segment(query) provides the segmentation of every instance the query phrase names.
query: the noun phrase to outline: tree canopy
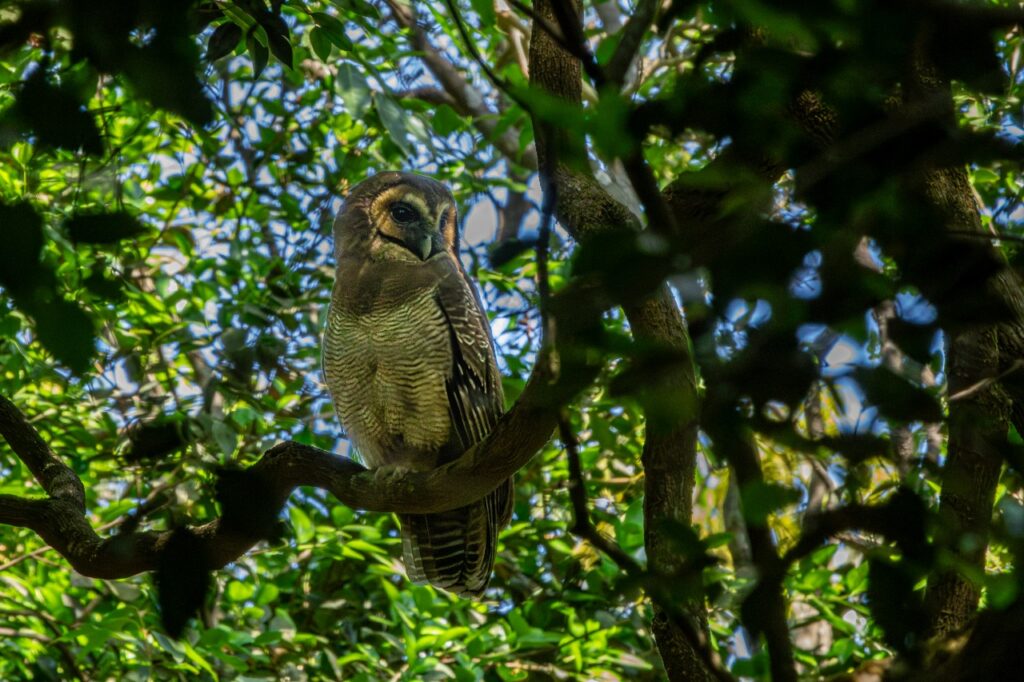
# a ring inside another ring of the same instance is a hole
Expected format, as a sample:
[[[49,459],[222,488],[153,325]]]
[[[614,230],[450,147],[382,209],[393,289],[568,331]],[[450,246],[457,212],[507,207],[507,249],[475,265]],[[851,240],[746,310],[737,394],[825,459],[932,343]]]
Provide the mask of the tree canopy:
[[[0,436],[0,679],[639,679],[996,679],[1021,657],[1024,539],[1024,286],[1021,279],[1021,29],[1024,13],[1017,2],[937,0],[445,0],[124,0],[118,3],[21,0],[0,5]],[[441,470],[377,477],[352,458],[319,375],[320,341],[333,275],[332,220],[348,189],[373,173],[397,168],[428,174],[450,185],[459,205],[464,260],[490,312],[509,411],[487,439]],[[515,508],[485,600],[464,600],[405,580],[394,513],[444,511],[478,499],[515,472]]]

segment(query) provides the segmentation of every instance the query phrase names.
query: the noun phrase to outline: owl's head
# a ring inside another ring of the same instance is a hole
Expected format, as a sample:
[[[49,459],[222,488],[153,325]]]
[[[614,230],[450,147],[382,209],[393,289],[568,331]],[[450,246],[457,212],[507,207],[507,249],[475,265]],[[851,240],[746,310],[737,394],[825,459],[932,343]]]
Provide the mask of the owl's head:
[[[446,185],[427,177],[407,172],[384,172],[373,176],[355,186],[350,192],[334,223],[335,251],[337,258],[343,255],[378,260],[425,261],[443,253],[456,254],[458,241],[456,204]]]

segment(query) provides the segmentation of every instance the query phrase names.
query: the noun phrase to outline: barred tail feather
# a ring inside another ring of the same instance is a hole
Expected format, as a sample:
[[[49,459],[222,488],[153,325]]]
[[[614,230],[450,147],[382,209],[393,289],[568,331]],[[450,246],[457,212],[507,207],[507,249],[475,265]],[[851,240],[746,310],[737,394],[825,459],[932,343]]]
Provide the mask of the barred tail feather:
[[[508,481],[478,502],[461,508],[437,514],[423,515],[400,515],[403,556],[409,579],[416,583],[426,583],[464,597],[480,597],[487,587],[495,559],[498,531],[509,522],[511,513],[512,483]]]

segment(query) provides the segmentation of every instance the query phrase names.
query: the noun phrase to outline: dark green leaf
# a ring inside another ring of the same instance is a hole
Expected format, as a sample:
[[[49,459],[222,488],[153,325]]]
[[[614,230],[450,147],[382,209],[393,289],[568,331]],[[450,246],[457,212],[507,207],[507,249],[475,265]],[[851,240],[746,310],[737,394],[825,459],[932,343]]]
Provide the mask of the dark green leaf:
[[[915,386],[884,368],[876,369],[859,369],[854,372],[853,376],[864,391],[869,403],[876,406],[885,417],[901,421],[941,422],[944,418],[943,411],[936,398],[923,389]]]
[[[229,54],[236,48],[240,41],[242,36],[242,29],[235,23],[229,21],[218,26],[211,36],[209,40],[207,48],[206,59],[211,62],[221,58]]]
[[[41,144],[76,151],[80,149],[89,154],[100,155],[103,151],[103,143],[93,115],[85,110],[83,102],[68,87],[56,87],[48,81],[45,70],[39,67],[25,84],[18,96],[12,111],[22,127],[33,132]]]
[[[95,352],[95,330],[91,318],[75,303],[58,298],[52,301],[33,305],[30,310],[35,322],[35,329],[40,343],[53,354],[55,358],[77,374],[85,373]]]
[[[83,281],[83,285],[92,293],[99,297],[112,301],[117,301],[123,298],[122,280],[118,279],[108,278],[100,272],[95,272]]]
[[[277,539],[281,528],[278,522],[278,516],[283,506],[283,502],[279,504],[268,504],[269,500],[275,499],[273,493],[274,487],[263,478],[253,472],[234,468],[223,468],[217,471],[216,496],[221,506],[222,523],[238,532],[257,538]]]
[[[322,29],[318,27],[314,27],[311,31],[309,37],[311,46],[314,52],[322,61],[327,62],[330,57],[332,46],[331,42],[327,37]]]
[[[314,17],[320,29],[330,42],[344,52],[349,52],[353,50],[353,45],[351,40],[346,33],[345,28],[341,21],[334,17],[325,13],[320,12],[314,13]]]
[[[742,508],[744,517],[747,522],[756,525],[765,525],[769,515],[789,505],[794,504],[800,500],[800,493],[795,489],[777,484],[763,482],[759,482],[744,487],[741,492]]]
[[[517,238],[511,238],[493,243],[489,249],[489,255],[490,267],[493,269],[498,269],[521,254],[536,247],[536,240],[525,240]]]
[[[144,460],[161,460],[179,451],[188,443],[189,421],[181,415],[145,422],[138,422],[128,428],[127,433],[128,443],[122,455],[126,462],[134,463]]]
[[[915,649],[922,643],[921,632],[929,621],[919,592],[914,591],[919,575],[907,562],[895,562],[874,558],[869,560],[869,578],[867,594],[872,614],[885,634],[886,641],[900,652],[907,653]]]
[[[0,250],[0,284],[13,291],[26,288],[37,281],[40,267],[40,255],[43,245],[42,223],[40,217],[28,203],[21,203],[9,205],[0,203],[0,240],[4,246]]]
[[[269,52],[267,48],[257,40],[253,29],[251,29],[246,39],[247,47],[253,63],[253,75],[256,79],[261,75],[269,60]]]
[[[333,3],[342,10],[351,12],[369,19],[378,19],[380,16],[376,8],[365,0],[333,0]]]
[[[155,577],[158,590],[158,600],[161,618],[165,629],[170,636],[176,638],[180,637],[188,621],[197,614],[204,602],[210,585],[210,571],[205,542],[185,527],[174,530],[161,553]]]
[[[270,50],[279,61],[289,68],[293,68],[293,52],[292,47],[287,36],[268,32],[268,38]]]
[[[76,243],[85,243],[109,245],[137,236],[145,232],[144,226],[134,217],[124,212],[116,212],[105,214],[76,215],[66,221],[64,227],[70,239]]]

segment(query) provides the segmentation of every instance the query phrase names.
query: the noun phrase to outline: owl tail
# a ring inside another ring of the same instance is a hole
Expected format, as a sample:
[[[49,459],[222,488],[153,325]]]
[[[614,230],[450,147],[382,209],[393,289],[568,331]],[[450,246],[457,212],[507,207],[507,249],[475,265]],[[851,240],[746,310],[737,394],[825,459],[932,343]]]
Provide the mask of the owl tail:
[[[480,597],[486,588],[493,568],[499,531],[510,521],[512,501],[512,481],[508,480],[481,500],[470,505],[446,512],[427,515],[399,515],[404,559],[409,579],[416,583],[427,583],[462,597]]]

